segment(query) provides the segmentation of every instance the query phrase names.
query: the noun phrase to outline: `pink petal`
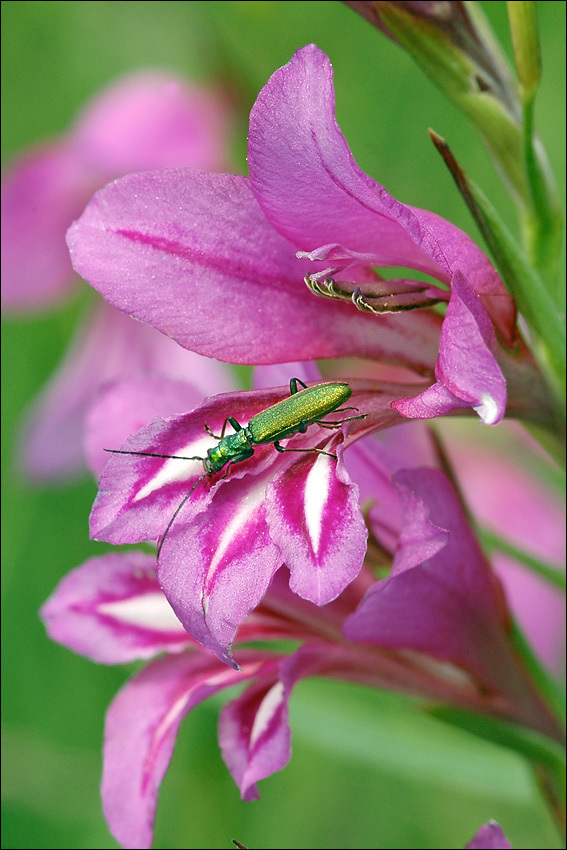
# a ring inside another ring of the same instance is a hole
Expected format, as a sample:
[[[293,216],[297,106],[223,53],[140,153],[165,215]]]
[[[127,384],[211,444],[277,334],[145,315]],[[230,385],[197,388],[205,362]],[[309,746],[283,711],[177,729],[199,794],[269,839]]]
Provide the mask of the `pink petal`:
[[[193,644],[168,604],[157,582],[155,557],[139,552],[131,551],[122,553],[112,553],[91,559],[65,576],[41,610],[41,616],[52,639],[99,663],[114,664],[149,658],[162,651],[176,652]]]
[[[242,393],[237,392],[221,394],[204,402],[191,412],[165,420],[158,418],[127,440],[120,449],[125,454],[111,454],[102,475],[97,496],[91,515],[91,535],[115,543],[137,542],[161,537],[178,506],[204,472],[203,462],[189,458],[206,458],[208,449],[217,445],[218,441],[206,432],[206,424],[218,436],[228,414],[245,426],[253,415],[281,399],[287,392],[282,388]],[[273,463],[274,449],[270,446],[259,446],[248,464],[239,464],[230,468],[230,478],[238,478],[251,471],[257,473]],[[196,514],[210,499],[209,490],[222,480],[227,468],[213,483],[210,474],[197,487],[184,512],[186,522],[190,508]],[[174,457],[169,458],[140,456],[128,452],[150,452]]]
[[[291,574],[290,587],[294,592],[318,605],[324,605],[336,597],[359,573],[366,551],[367,531],[359,508],[358,487],[350,479],[342,463],[326,455],[305,454],[286,469],[267,488],[267,518],[272,540],[276,543]],[[336,437],[329,442],[317,444],[331,453],[336,453],[340,438]]]
[[[440,471],[431,469],[403,470],[394,477],[404,504],[404,526],[392,576],[375,584],[355,614],[346,621],[345,632],[351,639],[393,649],[415,649],[466,668],[485,681],[494,675],[491,655],[504,640],[501,632],[503,615],[490,572],[449,482]],[[498,687],[498,680],[491,685]]]
[[[495,821],[490,821],[481,827],[473,838],[466,846],[466,850],[511,850],[512,846],[508,841],[500,825]]]
[[[91,537],[117,544],[159,539],[164,533],[169,521],[180,503],[203,473],[203,466],[200,460],[206,452],[206,447],[214,444],[200,425],[187,419],[190,413],[167,420],[157,418],[126,441],[120,449],[126,453],[112,454],[102,473],[97,496],[91,512],[90,523]],[[190,504],[195,510],[201,501],[206,503],[210,496],[205,482],[202,487],[198,487]],[[167,459],[133,454],[129,452],[149,452],[168,456]]]
[[[229,703],[222,711],[219,722],[219,742],[224,760],[245,802],[259,797],[256,782],[285,767],[291,755],[291,731],[287,722],[288,709],[283,684],[277,679],[270,678],[247,688],[239,698]]]
[[[401,204],[358,167],[336,122],[332,67],[326,55],[312,44],[296,52],[289,63],[275,72],[261,92],[251,113],[249,139],[249,165],[253,190],[265,214],[277,230],[305,251],[335,246],[371,265],[404,266],[426,272],[447,284],[457,267],[466,273],[474,289],[479,293],[498,296],[490,300],[490,309],[510,333],[513,326],[513,303],[492,264],[465,233],[435,214]]]
[[[404,399],[393,402],[393,407],[408,418],[429,418],[441,415],[455,408],[472,406],[486,424],[497,424],[504,416],[506,408],[506,381],[494,355],[495,341],[494,329],[485,307],[466,279],[460,272],[456,272],[452,282],[451,296],[443,324],[438,362],[435,369],[438,382],[419,396],[410,400]]]
[[[85,451],[90,468],[98,479],[111,456],[103,450],[121,446],[130,435],[149,423],[157,416],[164,418],[188,412],[201,402],[202,394],[191,385],[183,381],[173,381],[161,375],[147,374],[142,376],[120,379],[105,386],[90,409],[85,421]]]
[[[111,304],[171,336],[183,346],[207,356],[238,363],[264,363],[354,354],[405,363],[421,372],[430,372],[437,355],[439,318],[429,314],[384,316],[377,335],[374,317],[357,312],[351,305],[327,302],[310,294],[302,280],[313,265],[295,257],[295,248],[271,228],[254,199],[247,179],[180,169],[134,175],[112,183],[95,195],[82,217],[69,230],[68,239],[74,266]]]
[[[537,446],[516,423],[505,422],[501,427],[504,433],[494,433],[495,444],[489,447],[477,431],[455,429],[447,419],[443,424],[442,438],[466,499],[478,521],[513,545],[561,570],[565,563],[565,511],[564,498],[557,499],[557,490],[543,484],[548,460]],[[490,557],[494,568],[503,583],[509,603],[532,646],[556,673],[562,668],[564,656],[565,606],[560,594],[527,568],[510,557],[496,552]],[[529,467],[542,469],[543,475],[539,480],[525,470]]]
[[[132,679],[119,693],[110,707],[106,717],[103,778],[101,790],[105,815],[112,833],[122,846],[134,850],[151,847],[158,790],[171,758],[179,725],[184,716],[197,704],[218,691],[261,673],[274,664],[264,654],[251,652],[242,654],[243,671],[236,671],[220,664],[213,656],[190,653],[166,657],[153,662]]]
[[[135,171],[161,167],[188,166],[219,170],[226,167],[226,141],[230,117],[226,101],[218,95],[193,86],[170,74],[145,72],[127,77],[107,89],[88,106],[74,129],[58,143],[48,148],[37,148],[9,167],[2,189],[2,309],[40,309],[65,295],[73,284],[73,273],[65,242],[65,233],[73,220],[79,216],[94,191],[111,179]]]
[[[314,643],[302,646],[293,655],[283,658],[280,664],[279,681],[272,673],[245,690],[238,699],[228,704],[222,712],[219,724],[219,739],[224,759],[239,789],[244,800],[258,799],[256,782],[284,768],[291,756],[291,733],[288,723],[288,705],[293,688],[298,681],[312,675],[325,675],[355,681],[361,672],[356,669],[357,654],[348,648],[331,644]],[[362,674],[362,681],[367,681],[367,669]]]
[[[223,482],[207,510],[199,514],[186,526],[183,511],[179,517],[180,531],[172,530],[163,544],[159,564],[159,579],[164,592],[180,620],[191,635],[225,662],[233,665],[230,647],[239,626],[262,599],[276,570],[281,566],[281,554],[271,540],[265,518],[265,478],[254,475],[242,479]]]

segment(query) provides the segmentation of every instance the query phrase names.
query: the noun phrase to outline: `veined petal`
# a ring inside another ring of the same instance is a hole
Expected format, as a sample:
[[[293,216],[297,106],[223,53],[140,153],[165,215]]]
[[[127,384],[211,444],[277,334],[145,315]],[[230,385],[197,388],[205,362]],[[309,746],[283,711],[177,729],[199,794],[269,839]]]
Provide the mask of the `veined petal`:
[[[240,697],[225,706],[219,720],[219,742],[224,760],[245,802],[259,797],[256,782],[283,768],[289,760],[291,753],[290,741],[291,731],[287,722],[287,702],[283,684],[278,678],[271,677],[248,687]]]
[[[67,233],[74,266],[111,304],[179,341],[180,345],[205,355],[232,362],[260,364],[355,354],[405,363],[421,372],[430,372],[438,352],[438,319],[432,315],[385,316],[378,335],[373,317],[361,313],[348,304],[332,303],[313,296],[302,281],[306,273],[314,270],[311,262],[296,259],[294,246],[272,229],[254,198],[247,178],[203,173],[187,169],[133,175],[114,182],[96,194],[82,216]]]
[[[288,706],[292,691],[297,682],[311,675],[325,675],[353,681],[367,681],[367,669],[357,670],[357,653],[334,643],[317,642],[300,647],[295,653],[282,659],[277,672],[266,675],[255,684],[246,689],[238,699],[230,703],[224,708],[219,721],[219,739],[224,759],[239,789],[244,800],[258,799],[259,794],[255,783],[285,767],[291,755],[291,733],[288,723]]]
[[[151,847],[158,790],[171,758],[179,725],[184,716],[199,702],[218,691],[271,669],[275,665],[270,657],[258,652],[243,652],[241,671],[228,668],[213,657],[202,653],[186,653],[155,660],[131,680],[119,693],[110,707],[106,717],[104,755],[104,769],[101,790],[105,815],[113,835],[125,847],[135,850]]]
[[[268,486],[266,493],[267,517],[271,537],[278,547],[291,574],[290,587],[295,593],[319,605],[323,605],[335,598],[356,576],[360,570],[366,550],[367,531],[359,508],[357,485],[352,482],[341,460],[315,453],[307,453],[293,463]],[[324,450],[334,454],[339,448],[341,436],[337,435],[324,445]]]
[[[260,474],[242,479],[222,482],[206,511],[193,518],[189,525],[184,522],[184,511],[180,512],[178,530],[173,529],[164,542],[159,561],[159,579],[163,590],[180,620],[191,635],[225,662],[237,667],[232,660],[230,647],[237,629],[263,597],[276,570],[282,565],[281,553],[271,540],[265,518],[265,500],[266,478]]]
[[[161,538],[177,508],[199,478],[204,476],[204,467],[200,459],[206,458],[208,449],[217,445],[219,441],[207,432],[206,426],[219,436],[229,415],[243,426],[257,413],[282,399],[290,391],[284,387],[246,392],[223,393],[205,401],[191,412],[165,420],[158,417],[127,440],[116,454],[109,453],[109,459],[101,477],[98,494],[91,514],[91,536],[116,544]],[[275,450],[267,444],[255,448],[254,457],[245,465],[237,464],[230,467],[230,478],[240,477],[249,472],[258,473],[272,463]],[[184,512],[186,523],[191,512],[196,513],[208,503],[212,477],[208,474],[196,488]],[[139,456],[136,452],[151,453],[168,457]]]
[[[504,616],[496,584],[459,504],[457,496],[444,474],[437,470],[424,468],[397,472],[394,479],[402,498],[405,533],[401,538],[395,572],[388,578],[375,584],[357,610],[345,623],[345,634],[351,639],[389,648],[419,650],[466,668],[498,690],[499,683],[493,679],[493,653],[503,645],[502,627]],[[420,529],[426,542],[420,543]]]
[[[431,418],[461,407],[473,407],[486,424],[497,424],[504,417],[506,406],[506,382],[492,350],[495,346],[495,337],[492,322],[480,299],[461,272],[457,270],[453,279],[450,299],[442,329],[439,356],[435,370],[438,382],[416,398],[396,400],[392,406],[407,418]]]
[[[85,452],[90,468],[96,476],[100,476],[109,459],[109,454],[103,450],[121,446],[129,436],[148,424],[157,416],[164,418],[182,414],[196,407],[202,400],[203,394],[192,385],[184,381],[174,381],[162,375],[151,374],[119,379],[106,385],[90,408],[86,419],[84,431]]]
[[[90,515],[90,530],[92,539],[103,539],[116,544],[156,540],[162,536],[177,507],[203,473],[203,463],[198,459],[205,456],[207,447],[215,443],[189,414],[166,420],[158,418],[127,440],[119,450],[127,454],[111,454],[102,474],[97,495]],[[209,500],[209,491],[205,481],[197,487],[190,504],[193,509],[200,509]],[[169,457],[138,456],[129,452],[150,452]]]
[[[335,119],[335,103],[331,64],[323,52],[312,44],[296,52],[289,63],[275,72],[261,92],[251,113],[249,137],[249,165],[253,191],[266,216],[277,230],[306,252],[316,250],[323,246],[339,245],[348,251],[360,252],[360,256],[373,256],[372,265],[405,266],[423,271],[447,283],[456,267],[463,269],[476,292],[490,296],[490,310],[510,333],[514,317],[513,302],[490,261],[465,233],[435,214],[400,203],[358,167]]]
[[[157,581],[155,557],[140,552],[131,551],[122,553],[112,553],[91,559],[65,576],[41,610],[41,615],[49,635],[52,639],[97,662],[108,664],[125,663],[133,660],[150,658],[162,651],[176,652],[194,644],[169,605]]]

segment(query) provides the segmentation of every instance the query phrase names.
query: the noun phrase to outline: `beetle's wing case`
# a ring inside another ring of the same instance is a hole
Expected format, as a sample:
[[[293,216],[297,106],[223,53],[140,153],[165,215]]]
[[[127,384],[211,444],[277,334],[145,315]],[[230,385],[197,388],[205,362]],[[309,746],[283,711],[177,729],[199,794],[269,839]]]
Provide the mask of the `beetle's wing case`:
[[[348,384],[340,382],[329,382],[310,387],[293,394],[254,416],[247,427],[254,444],[271,442],[293,434],[299,430],[302,423],[310,424],[320,419],[342,405],[350,397],[352,390]]]

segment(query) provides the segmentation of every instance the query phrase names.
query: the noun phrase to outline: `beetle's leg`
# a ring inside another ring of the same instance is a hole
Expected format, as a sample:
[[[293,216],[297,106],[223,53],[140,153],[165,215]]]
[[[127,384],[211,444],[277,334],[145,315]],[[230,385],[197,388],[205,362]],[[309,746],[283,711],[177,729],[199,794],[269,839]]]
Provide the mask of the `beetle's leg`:
[[[337,428],[341,425],[347,422],[367,418],[368,414],[362,414],[360,415],[346,418],[342,420],[334,421],[312,420],[312,424],[314,423],[319,425],[321,427],[326,427],[332,429]]]
[[[299,378],[292,378],[290,381],[290,396],[295,394],[299,391],[297,387],[298,382],[305,389],[307,389],[307,385]]]
[[[224,422],[220,436],[214,434],[206,422],[204,426],[208,434],[218,440],[224,439],[227,423],[229,423],[233,428],[235,432],[242,430],[242,427],[235,418],[231,417],[227,417]]]
[[[337,455],[315,448],[296,448],[298,449],[285,448],[280,445],[279,441],[274,441],[273,444],[277,451],[282,453],[287,452],[298,452],[307,453],[311,452],[320,454],[328,456],[337,460]]]

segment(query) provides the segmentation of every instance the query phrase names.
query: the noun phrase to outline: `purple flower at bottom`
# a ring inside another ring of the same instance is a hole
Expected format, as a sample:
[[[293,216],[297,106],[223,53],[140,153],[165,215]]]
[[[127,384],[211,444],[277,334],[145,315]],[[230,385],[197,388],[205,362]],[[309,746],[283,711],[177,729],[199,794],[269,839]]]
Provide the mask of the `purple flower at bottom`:
[[[132,551],[95,557],[66,577],[43,607],[42,615],[51,638],[100,663],[123,663],[165,652],[166,656],[152,661],[127,683],[111,705],[106,718],[102,794],[105,813],[113,834],[126,848],[150,847],[158,789],[170,761],[180,721],[197,703],[223,688],[246,682],[244,692],[225,706],[219,719],[219,742],[224,759],[245,801],[258,797],[257,782],[284,767],[290,757],[289,698],[296,683],[309,675],[324,676],[395,690],[508,719],[551,735],[560,735],[507,641],[507,615],[497,583],[490,573],[450,485],[441,472],[429,469],[401,471],[390,493],[391,509],[401,494],[405,520],[390,579],[375,582],[367,565],[334,601],[320,608],[290,592],[288,569],[278,569],[258,607],[243,621],[237,635],[239,670],[231,668],[199,646],[181,626],[160,589],[153,556]],[[248,642],[299,641],[299,648],[287,656],[279,650],[246,648]],[[424,527],[430,543],[423,547]]]

